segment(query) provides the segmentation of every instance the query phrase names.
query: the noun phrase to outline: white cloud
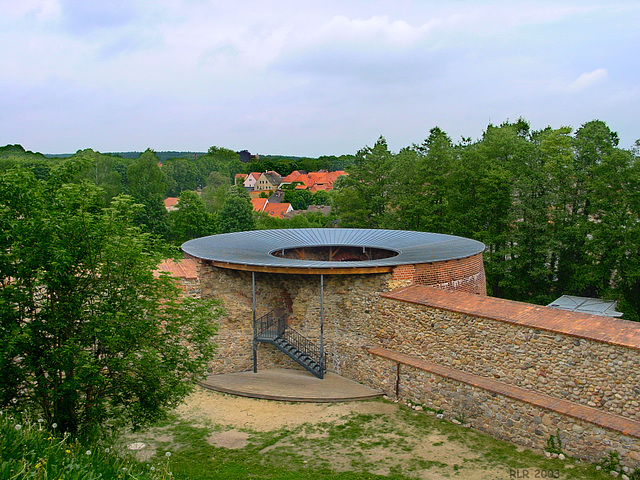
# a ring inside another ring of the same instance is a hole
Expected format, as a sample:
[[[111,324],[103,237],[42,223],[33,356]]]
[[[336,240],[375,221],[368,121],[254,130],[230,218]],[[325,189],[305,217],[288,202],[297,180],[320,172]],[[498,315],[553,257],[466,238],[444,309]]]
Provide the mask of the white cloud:
[[[603,68],[599,68],[591,72],[587,72],[583,73],[574,81],[566,89],[571,93],[577,93],[603,82],[608,78],[608,74],[607,70]]]
[[[432,20],[421,25],[414,26],[403,20],[397,20],[391,21],[388,16],[373,16],[368,19],[355,18],[351,19],[344,16],[335,16],[318,31],[317,40],[321,41],[325,40],[345,42],[380,42],[401,47],[408,46],[424,38],[439,21]]]
[[[0,0],[0,10],[5,18],[15,20],[25,16],[34,15],[40,21],[44,21],[58,18],[60,14],[60,5],[58,0],[23,0],[19,1],[11,0]]]

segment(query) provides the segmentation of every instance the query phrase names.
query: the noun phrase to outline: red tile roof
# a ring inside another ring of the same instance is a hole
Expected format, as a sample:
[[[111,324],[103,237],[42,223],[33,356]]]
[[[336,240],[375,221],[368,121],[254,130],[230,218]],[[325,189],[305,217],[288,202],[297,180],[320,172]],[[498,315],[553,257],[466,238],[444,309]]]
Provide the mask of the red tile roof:
[[[297,178],[304,174],[301,172],[297,170],[295,170],[288,175],[286,176],[282,179],[282,183],[292,183],[296,181],[298,181]]]
[[[260,212],[264,211],[268,203],[268,199],[264,198],[251,198],[251,200],[253,207],[254,211]]]
[[[192,259],[184,259],[177,261],[170,259],[166,259],[158,267],[158,271],[161,271],[170,273],[172,277],[188,279],[198,279],[197,262]]]
[[[166,209],[169,210],[176,208],[178,203],[178,198],[176,197],[168,197],[164,199],[164,204]]]
[[[296,170],[287,176],[281,181],[284,183],[290,183],[301,182],[302,184],[295,187],[297,189],[309,189],[313,192],[319,190],[331,190],[336,179],[342,175],[347,175],[343,170],[331,172],[324,171],[305,173]]]
[[[267,213],[272,217],[283,218],[286,213],[292,210],[291,203],[269,203],[264,210]]]

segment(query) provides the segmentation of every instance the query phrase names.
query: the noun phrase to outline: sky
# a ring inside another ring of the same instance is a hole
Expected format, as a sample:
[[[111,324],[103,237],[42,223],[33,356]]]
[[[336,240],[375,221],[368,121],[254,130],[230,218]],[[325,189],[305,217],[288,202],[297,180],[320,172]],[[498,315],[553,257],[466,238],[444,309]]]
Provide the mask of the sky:
[[[592,1],[338,0],[209,1],[205,0],[0,0],[0,145],[20,143],[25,149],[45,153],[71,153],[87,147],[103,152],[154,150],[205,151],[212,145],[259,154],[309,156],[353,154],[384,135],[392,152],[423,141],[437,125],[456,142],[465,137],[479,139],[488,125],[525,118],[533,129],[577,127],[598,118],[620,135],[620,147],[629,149],[640,135],[640,1]]]

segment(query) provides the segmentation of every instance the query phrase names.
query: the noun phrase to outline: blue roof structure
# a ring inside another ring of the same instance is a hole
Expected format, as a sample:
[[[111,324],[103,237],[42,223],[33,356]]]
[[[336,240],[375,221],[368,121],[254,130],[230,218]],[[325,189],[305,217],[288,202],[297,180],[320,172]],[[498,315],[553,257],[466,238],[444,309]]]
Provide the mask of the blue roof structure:
[[[186,241],[182,246],[183,251],[192,256],[213,262],[218,266],[246,270],[293,269],[300,273],[305,269],[312,269],[317,273],[325,270],[329,273],[335,269],[374,269],[378,267],[393,267],[398,265],[428,263],[465,258],[483,252],[486,246],[478,241],[456,236],[424,232],[392,230],[331,228],[319,229],[289,229],[248,231],[215,235]],[[380,259],[349,261],[321,261],[278,257],[273,254],[285,250],[307,248],[310,247],[361,247],[365,249],[380,249],[394,252],[398,255]]]
[[[566,310],[603,316],[612,317],[622,317],[623,313],[616,310],[617,306],[617,301],[611,300],[603,300],[598,298],[563,295],[548,305],[547,306]]]

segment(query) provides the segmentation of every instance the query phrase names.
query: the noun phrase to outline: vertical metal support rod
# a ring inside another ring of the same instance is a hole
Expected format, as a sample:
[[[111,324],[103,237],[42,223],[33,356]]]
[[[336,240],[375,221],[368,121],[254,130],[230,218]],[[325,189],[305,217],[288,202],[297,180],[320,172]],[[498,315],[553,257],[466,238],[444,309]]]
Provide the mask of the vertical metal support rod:
[[[253,346],[252,344],[253,352],[253,369],[254,373],[257,373],[257,339],[258,331],[257,333],[256,314],[256,293],[255,272],[252,272],[252,304],[253,326]]]
[[[321,290],[320,303],[320,310],[321,308],[320,317],[320,361],[321,369],[320,374],[321,374],[320,378],[323,378],[324,374],[324,340],[323,336],[324,332],[324,276],[322,273],[320,276],[320,286]]]

